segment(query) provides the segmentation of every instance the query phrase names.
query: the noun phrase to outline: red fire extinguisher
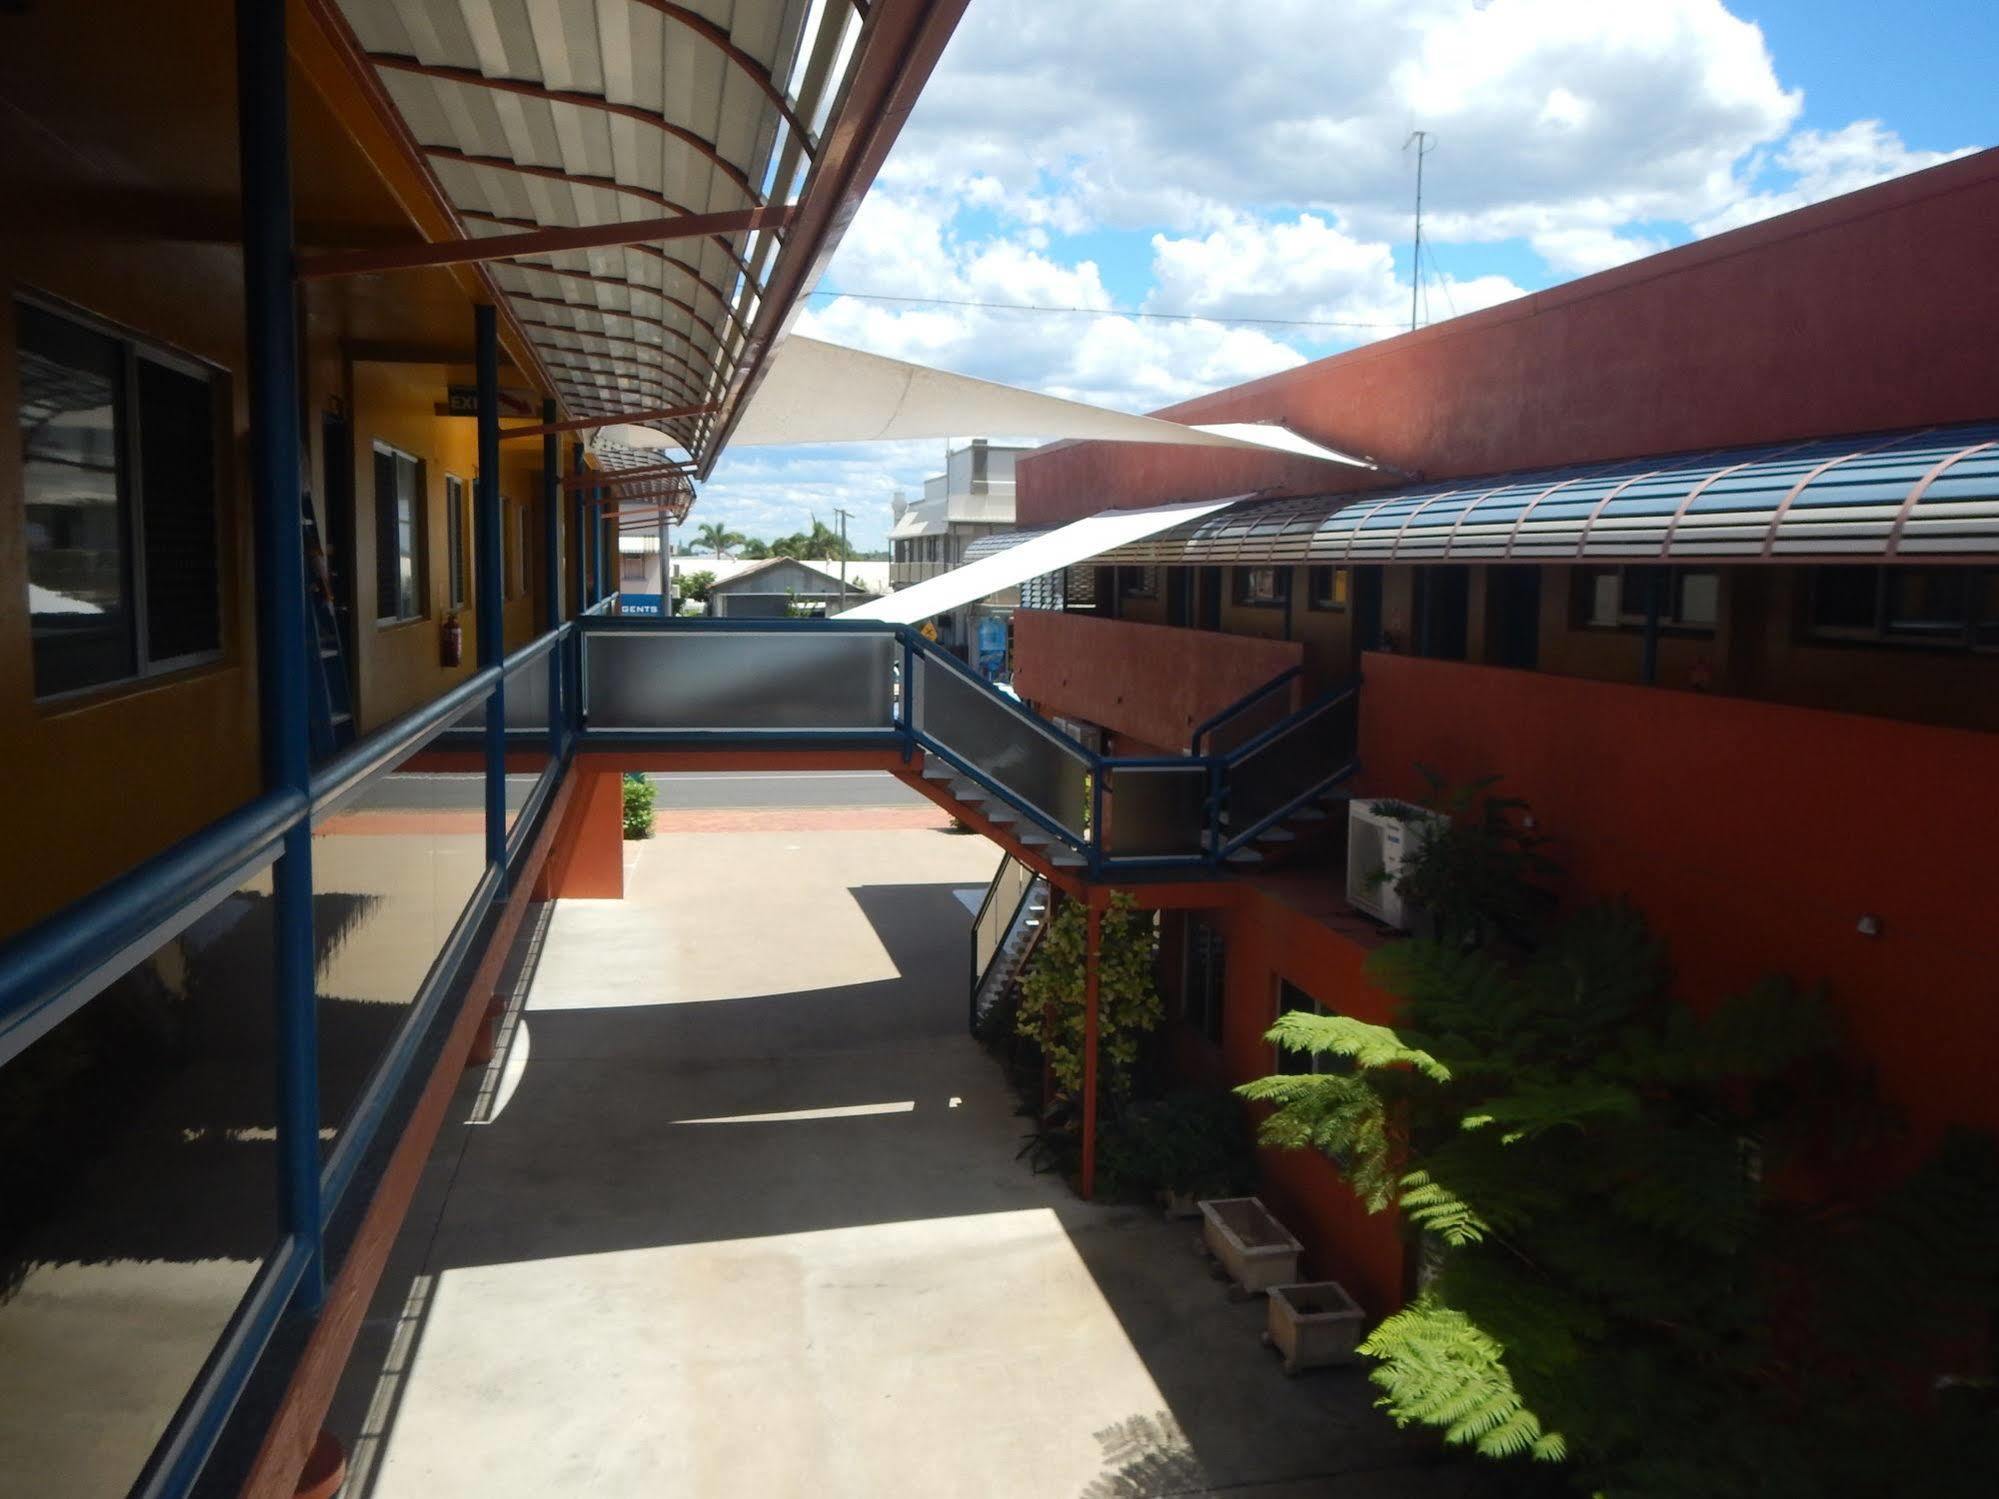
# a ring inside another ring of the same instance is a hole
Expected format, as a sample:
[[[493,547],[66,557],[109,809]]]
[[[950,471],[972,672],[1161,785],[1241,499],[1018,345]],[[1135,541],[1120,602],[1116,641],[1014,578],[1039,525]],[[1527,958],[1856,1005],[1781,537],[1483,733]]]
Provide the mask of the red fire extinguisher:
[[[463,628],[458,614],[454,612],[445,616],[440,627],[440,650],[441,666],[454,669],[461,664],[463,651]]]

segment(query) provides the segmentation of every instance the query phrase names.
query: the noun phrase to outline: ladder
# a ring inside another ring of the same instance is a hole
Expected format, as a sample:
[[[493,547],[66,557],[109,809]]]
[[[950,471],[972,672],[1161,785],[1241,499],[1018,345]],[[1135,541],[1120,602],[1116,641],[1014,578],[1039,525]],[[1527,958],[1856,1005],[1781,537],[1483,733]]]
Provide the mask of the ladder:
[[[307,645],[309,654],[308,687],[313,761],[323,761],[354,738],[354,723],[349,681],[328,566],[310,493],[302,494],[302,532],[306,573]]]

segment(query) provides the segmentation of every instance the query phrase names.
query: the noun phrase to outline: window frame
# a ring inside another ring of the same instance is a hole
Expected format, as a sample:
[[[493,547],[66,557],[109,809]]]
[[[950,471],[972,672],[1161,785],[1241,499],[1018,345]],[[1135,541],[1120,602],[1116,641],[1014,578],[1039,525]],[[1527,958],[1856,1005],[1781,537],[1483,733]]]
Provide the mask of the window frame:
[[[1351,611],[1353,590],[1351,567],[1326,564],[1307,566],[1307,607],[1310,612],[1345,613]],[[1319,587],[1321,575],[1334,587],[1323,595]]]
[[[18,309],[24,306],[114,344],[118,360],[117,410],[124,418],[112,435],[118,462],[117,503],[124,555],[126,631],[132,647],[132,671],[44,693],[34,681],[32,615],[23,607],[29,624],[31,697],[36,706],[65,704],[223,662],[227,658],[231,612],[228,595],[230,532],[224,498],[229,491],[227,455],[231,449],[229,371],[223,366],[171,347],[135,330],[52,296],[21,288],[11,295],[16,310],[13,345],[17,379],[15,419],[18,425],[21,394],[18,384],[21,342]],[[210,512],[217,563],[214,590],[216,644],[210,648],[155,658],[151,653],[143,459],[143,414],[139,391],[140,363],[148,362],[201,383],[209,393],[212,482]],[[28,456],[24,447],[19,456],[23,476],[22,511],[26,510],[25,472]],[[25,546],[22,557],[24,585],[30,574]]]
[[[380,596],[380,574],[382,507],[377,485],[370,497],[375,526],[375,561],[377,588],[375,623],[378,630],[389,630],[417,623],[429,618],[431,612],[428,531],[428,463],[424,458],[378,438],[371,440],[371,456],[386,456],[411,463],[414,467],[412,506],[412,570],[416,609],[406,616],[400,612],[400,598],[395,612],[382,613],[383,600]],[[473,586],[468,567],[467,590]]]
[[[1600,633],[1625,633],[1646,628],[1646,612],[1625,609],[1624,592],[1633,583],[1632,573],[1645,568],[1663,568],[1667,583],[1667,605],[1658,618],[1659,631],[1687,637],[1713,637],[1720,632],[1723,583],[1721,567],[1709,565],[1609,563],[1576,567],[1571,598],[1572,627]],[[1686,585],[1692,576],[1712,576],[1715,581],[1715,618],[1711,621],[1688,622],[1683,616]],[[1599,618],[1596,608],[1597,586],[1605,580],[1613,580],[1619,596],[1614,619]]]
[[[1159,597],[1159,567],[1151,565],[1135,565],[1124,564],[1116,566],[1116,582],[1119,599],[1153,600]]]
[[[1237,607],[1272,609],[1288,608],[1291,595],[1291,567],[1276,565],[1237,565],[1231,567],[1231,601]],[[1271,577],[1273,587],[1269,596],[1259,596],[1251,583],[1256,575],[1268,573]]]
[[[1226,935],[1217,924],[1196,911],[1188,913],[1182,930],[1182,971],[1180,1019],[1209,1045],[1218,1049],[1222,1043],[1227,992],[1228,945]],[[1209,941],[1197,959],[1196,931],[1207,932]]]
[[[1279,1075],[1306,1076],[1346,1074],[1353,1070],[1352,1059],[1329,1054],[1292,1052],[1272,1042],[1272,1072]],[[1324,1017],[1342,1014],[1301,986],[1279,974],[1273,977],[1273,1022],[1285,1014],[1296,1011]],[[1302,1003],[1289,1002],[1293,996]]]
[[[1806,643],[1861,646],[1957,654],[1999,654],[1999,569],[1986,564],[1919,564],[1900,568],[1886,563],[1862,564],[1813,564],[1807,571],[1799,604],[1799,637]],[[1969,580],[1962,627],[1953,634],[1893,628],[1891,591],[1896,576],[1932,572],[1960,574]],[[1849,573],[1865,569],[1873,574],[1872,623],[1866,626],[1825,626],[1815,622],[1819,580],[1833,570]],[[1992,614],[1980,616],[1978,583],[1983,579],[1995,602]],[[1981,627],[1993,633],[1990,642],[1979,640]]]
[[[502,510],[507,519],[506,534],[506,555],[503,568],[504,602],[515,602],[526,596],[528,568],[527,546],[528,540],[528,509],[526,505],[502,498]]]

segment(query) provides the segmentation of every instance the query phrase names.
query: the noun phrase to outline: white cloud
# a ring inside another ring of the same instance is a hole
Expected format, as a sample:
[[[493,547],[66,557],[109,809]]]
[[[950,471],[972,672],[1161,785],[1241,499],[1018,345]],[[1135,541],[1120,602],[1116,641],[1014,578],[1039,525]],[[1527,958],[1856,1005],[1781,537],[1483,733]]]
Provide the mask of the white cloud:
[[[1800,130],[1776,153],[1775,164],[1795,175],[1789,187],[1748,195],[1699,220],[1694,227],[1703,236],[1734,228],[1969,154],[1974,148],[1940,151],[1910,149],[1896,132],[1885,127],[1879,120],[1865,119],[1834,131]]]

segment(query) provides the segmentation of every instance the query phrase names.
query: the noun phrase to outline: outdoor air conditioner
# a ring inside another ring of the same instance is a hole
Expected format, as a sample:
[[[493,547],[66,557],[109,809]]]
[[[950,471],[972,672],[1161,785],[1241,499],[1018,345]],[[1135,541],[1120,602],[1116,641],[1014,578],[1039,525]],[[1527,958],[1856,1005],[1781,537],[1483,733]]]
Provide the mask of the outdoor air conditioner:
[[[1348,904],[1399,930],[1409,930],[1415,913],[1407,907],[1396,885],[1431,830],[1445,821],[1440,815],[1395,802],[1396,814],[1373,810],[1391,803],[1357,798],[1349,803],[1346,897]]]

